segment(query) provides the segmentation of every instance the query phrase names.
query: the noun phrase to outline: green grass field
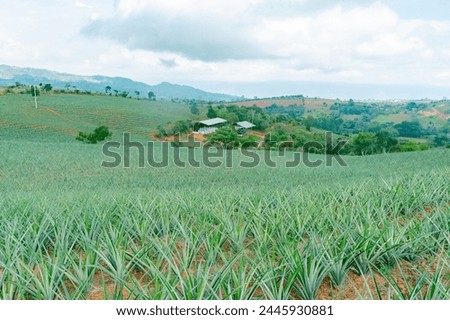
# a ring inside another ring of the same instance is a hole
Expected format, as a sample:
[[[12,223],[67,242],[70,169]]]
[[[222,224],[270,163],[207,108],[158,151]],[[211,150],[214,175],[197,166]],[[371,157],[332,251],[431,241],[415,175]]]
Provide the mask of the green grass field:
[[[106,122],[115,130],[127,130],[144,139],[147,128],[187,115],[186,106],[164,104],[164,110],[149,102],[107,97],[43,97],[41,110],[34,110],[27,96],[7,96],[0,99],[0,299],[450,299],[450,182],[450,149],[439,149],[423,152],[345,158],[348,166],[308,168],[302,165],[288,169],[281,166],[293,153],[273,154],[278,167],[270,168],[262,164],[252,169],[239,167],[237,163],[245,158],[244,154],[233,151],[234,167],[209,168],[205,166],[180,168],[171,163],[167,168],[140,167],[103,168],[101,162],[109,159],[102,154],[102,146],[82,144],[74,140],[70,130],[87,129]],[[46,107],[56,111],[59,115],[44,111]],[[181,153],[185,159],[188,150],[182,148]],[[49,128],[35,131],[37,125]]]
[[[411,114],[401,113],[400,114],[384,115],[380,115],[374,118],[373,121],[381,123],[385,123],[389,122],[396,123],[400,123],[404,121],[410,121],[412,120],[412,116]]]

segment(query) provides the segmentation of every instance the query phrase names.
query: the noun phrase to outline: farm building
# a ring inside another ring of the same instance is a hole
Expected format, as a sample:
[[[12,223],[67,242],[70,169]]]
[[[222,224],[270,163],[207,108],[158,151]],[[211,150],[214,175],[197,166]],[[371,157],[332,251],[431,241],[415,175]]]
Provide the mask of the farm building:
[[[247,131],[248,130],[254,127],[255,127],[255,125],[247,121],[240,121],[242,122],[237,122],[235,128],[238,134],[240,135],[244,135]]]
[[[209,134],[214,132],[228,122],[227,121],[227,120],[220,118],[211,118],[213,119],[204,120],[199,122],[195,124],[196,131],[200,134]]]

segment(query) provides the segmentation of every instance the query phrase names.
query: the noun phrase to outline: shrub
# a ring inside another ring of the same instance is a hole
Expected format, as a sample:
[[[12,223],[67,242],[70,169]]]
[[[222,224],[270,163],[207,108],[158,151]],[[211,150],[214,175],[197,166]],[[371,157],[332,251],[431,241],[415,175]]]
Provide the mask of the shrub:
[[[426,144],[420,143],[413,141],[408,141],[400,146],[400,151],[403,152],[421,151],[430,149],[428,148],[430,147]]]
[[[260,141],[260,138],[256,136],[252,135],[248,135],[241,138],[240,137],[240,141],[241,147],[245,149],[246,148],[257,147]]]
[[[78,137],[77,135],[76,140],[91,144],[95,144],[100,141],[104,141],[106,139],[111,137],[113,133],[109,131],[108,127],[104,126],[100,126],[95,129],[93,133],[85,132],[79,132]]]

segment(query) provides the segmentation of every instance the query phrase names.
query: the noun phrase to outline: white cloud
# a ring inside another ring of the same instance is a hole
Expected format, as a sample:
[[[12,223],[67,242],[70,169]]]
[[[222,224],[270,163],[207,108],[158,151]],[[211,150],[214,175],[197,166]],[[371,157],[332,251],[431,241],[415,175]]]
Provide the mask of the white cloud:
[[[75,1],[75,6],[79,8],[93,9],[95,7],[91,5],[88,5],[88,4],[78,1],[76,3]]]
[[[448,70],[450,69],[439,72],[436,74],[436,78],[439,80],[446,80],[446,81],[450,80],[450,70]]]
[[[126,76],[150,83],[169,81],[185,83],[192,81],[211,83],[215,81],[239,82],[282,81],[305,81],[359,83],[390,83],[441,84],[446,78],[446,68],[450,63],[450,20],[405,19],[401,10],[394,11],[388,1],[352,0],[345,1],[323,0],[231,0],[227,1],[181,0],[78,0],[51,1],[52,6],[34,6],[32,1],[10,2],[8,12],[0,22],[0,60],[4,63],[49,68],[67,72]]]

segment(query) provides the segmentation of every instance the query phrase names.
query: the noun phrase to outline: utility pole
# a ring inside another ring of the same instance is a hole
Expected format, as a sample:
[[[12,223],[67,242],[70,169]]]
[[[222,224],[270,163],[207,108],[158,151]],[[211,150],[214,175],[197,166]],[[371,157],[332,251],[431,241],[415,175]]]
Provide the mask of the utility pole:
[[[36,110],[38,108],[37,101],[36,86],[33,86],[34,90],[35,105]]]

